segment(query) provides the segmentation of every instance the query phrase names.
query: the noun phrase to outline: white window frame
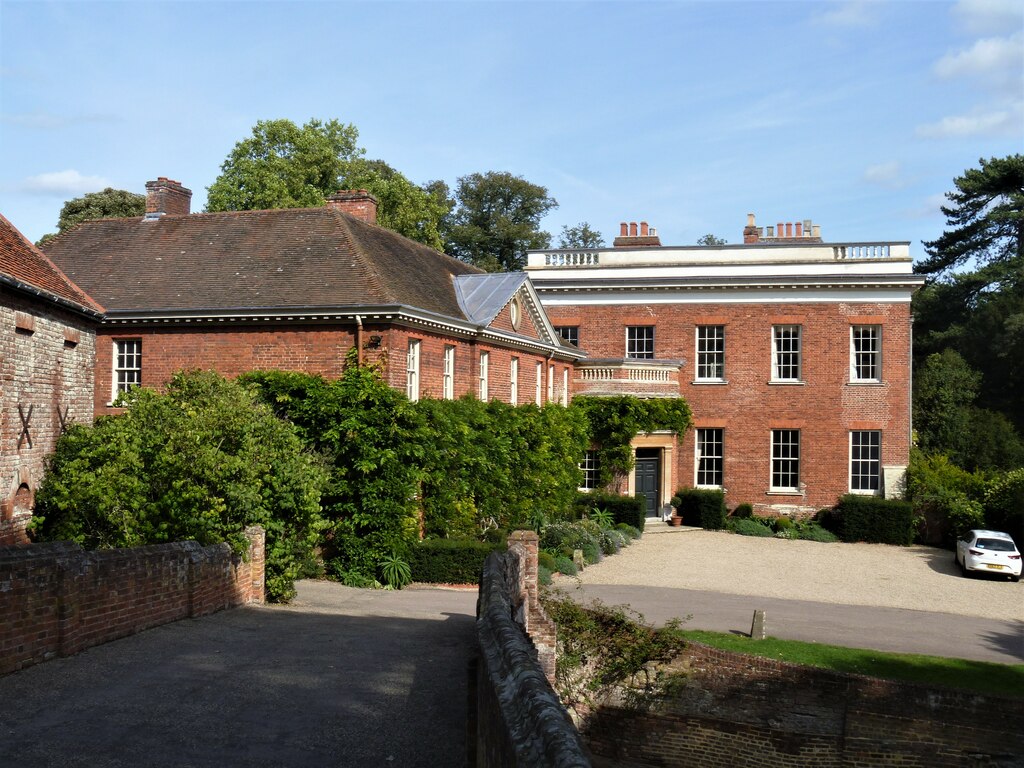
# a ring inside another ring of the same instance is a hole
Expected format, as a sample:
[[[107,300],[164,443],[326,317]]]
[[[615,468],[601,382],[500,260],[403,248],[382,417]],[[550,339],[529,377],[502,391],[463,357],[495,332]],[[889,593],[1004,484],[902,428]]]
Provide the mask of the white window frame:
[[[881,430],[851,430],[849,434],[849,488],[851,493],[862,495],[878,495],[882,493]],[[864,453],[865,449],[869,452],[865,459]],[[874,455],[870,455],[873,449]]]
[[[518,403],[519,357],[512,357],[510,363],[510,404],[517,405]]]
[[[479,399],[483,402],[487,402],[489,398],[489,361],[490,353],[485,351],[480,353],[479,362]]]
[[[696,381],[724,381],[725,325],[698,325],[695,330],[696,338]]]
[[[697,428],[695,440],[695,487],[718,488],[723,487],[724,479],[724,428]],[[703,482],[709,474],[719,482]],[[710,468],[706,464],[711,464]]]
[[[112,403],[122,393],[136,386],[141,386],[142,378],[142,338],[126,338],[124,339],[115,339],[113,345]]]
[[[406,365],[407,379],[406,394],[409,400],[415,402],[419,400],[420,394],[420,361],[421,341],[417,339],[409,339],[407,353],[407,367]]]
[[[882,325],[852,325],[850,329],[850,380],[854,382],[862,382],[877,383],[882,381]]]
[[[454,399],[454,379],[455,357],[455,346],[450,345],[446,345],[444,349],[443,358],[442,391],[442,395],[443,399],[450,400]]]
[[[770,490],[774,492],[796,493],[800,490],[801,434],[800,429],[771,429],[771,463]],[[793,480],[793,484],[782,484],[787,480]]]
[[[579,325],[575,326],[556,326],[555,331],[567,342],[577,347],[579,346]]]
[[[583,461],[579,465],[583,474],[581,490],[597,490],[599,487],[599,466],[597,458],[599,453],[595,450],[586,450]]]
[[[772,366],[771,373],[773,382],[802,382],[802,326],[798,324],[782,324],[772,326]]]
[[[655,359],[655,325],[650,325],[626,326],[626,359]]]
[[[542,396],[543,392],[543,362],[536,362],[536,369],[535,394],[535,402],[537,406],[541,406],[543,402]]]
[[[562,386],[561,396],[560,399],[561,405],[568,406],[569,398],[569,369],[563,367]]]

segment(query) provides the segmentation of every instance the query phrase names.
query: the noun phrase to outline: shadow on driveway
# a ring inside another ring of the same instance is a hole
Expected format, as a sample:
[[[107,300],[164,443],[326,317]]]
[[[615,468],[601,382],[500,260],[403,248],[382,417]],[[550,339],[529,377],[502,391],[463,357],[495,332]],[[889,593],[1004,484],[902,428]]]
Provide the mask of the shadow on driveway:
[[[396,602],[387,594],[360,596],[355,610],[335,606],[329,614],[306,608],[245,607],[195,620],[177,622],[0,678],[0,701],[6,702],[0,724],[0,766],[236,766],[460,766],[465,764],[469,660],[475,651],[474,615],[475,594],[452,594],[407,596]],[[429,611],[416,609],[416,602],[430,603]],[[376,602],[385,606],[375,616]]]

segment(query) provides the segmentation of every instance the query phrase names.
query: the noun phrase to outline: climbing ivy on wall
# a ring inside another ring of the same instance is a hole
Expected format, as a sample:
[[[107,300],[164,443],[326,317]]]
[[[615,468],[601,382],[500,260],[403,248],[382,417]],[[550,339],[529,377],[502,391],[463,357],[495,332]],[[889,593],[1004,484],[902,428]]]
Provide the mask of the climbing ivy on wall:
[[[669,430],[681,435],[692,425],[691,412],[687,402],[680,398],[640,399],[629,396],[607,397],[575,396],[569,409],[579,409],[588,420],[591,439],[598,458],[599,481],[602,486],[611,483],[616,477],[626,475],[634,467],[634,456],[630,443],[637,434],[663,430]]]

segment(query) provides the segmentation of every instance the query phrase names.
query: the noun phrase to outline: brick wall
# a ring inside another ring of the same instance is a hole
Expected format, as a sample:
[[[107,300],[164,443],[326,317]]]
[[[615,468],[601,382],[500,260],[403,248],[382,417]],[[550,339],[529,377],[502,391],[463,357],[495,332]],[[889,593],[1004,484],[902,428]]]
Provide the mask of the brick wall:
[[[477,765],[528,768],[589,766],[590,762],[577,732],[550,685],[554,674],[554,627],[537,601],[537,536],[534,532],[518,531],[510,536],[508,553],[491,553],[484,566],[477,609],[477,632],[480,654],[476,687]]]
[[[639,304],[546,307],[554,325],[579,325],[579,346],[593,358],[622,358],[625,353],[625,328],[630,325],[655,325],[655,358],[684,360],[678,393],[691,405],[696,426],[724,428],[724,482],[730,507],[745,501],[759,507],[812,509],[832,504],[849,489],[849,430],[856,429],[881,430],[882,465],[907,466],[910,446],[910,320],[908,303],[834,303],[794,304]],[[805,494],[769,494],[772,428],[800,429],[801,435],[801,480],[806,486]],[[882,325],[882,380],[880,384],[850,384],[850,327],[854,324]],[[802,325],[802,384],[770,384],[772,324]],[[696,359],[696,325],[725,325],[725,384],[694,384]],[[683,438],[674,466],[674,488],[695,483],[695,434],[693,430]],[[582,381],[576,381],[575,391],[586,390]]]
[[[66,312],[0,288],[0,546],[27,541],[24,530],[31,516],[31,508],[43,473],[45,457],[52,452],[64,422],[91,423],[95,338],[92,325],[80,316]]]
[[[935,767],[973,765],[1014,765],[1024,753],[1024,736],[1019,729],[1024,717],[1024,701],[830,672],[689,644],[682,663],[689,675],[683,687],[649,711],[630,710],[613,703],[590,714],[581,729],[598,765],[661,766],[884,766]]]
[[[202,547],[194,541],[124,549],[87,552],[68,542],[38,544],[21,547],[0,548],[0,637],[0,675],[55,657],[75,654],[85,649],[165,623],[215,612],[237,605],[264,602],[264,529],[255,525],[245,531],[251,543],[247,560],[234,555],[227,544]]]

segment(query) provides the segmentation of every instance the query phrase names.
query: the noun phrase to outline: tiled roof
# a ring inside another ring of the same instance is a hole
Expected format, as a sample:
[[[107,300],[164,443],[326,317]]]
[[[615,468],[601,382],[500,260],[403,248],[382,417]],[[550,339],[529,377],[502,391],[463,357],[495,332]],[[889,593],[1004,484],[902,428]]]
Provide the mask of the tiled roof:
[[[386,230],[329,207],[195,214],[147,220],[141,218],[107,219],[84,223],[46,244],[46,253],[74,280],[112,312],[175,312],[202,309],[239,312],[275,308],[339,308],[351,306],[405,305],[463,320],[453,283],[452,275],[479,273],[478,269]]]
[[[30,242],[4,216],[0,215],[0,274],[15,282],[41,290],[52,296],[70,303],[78,308],[83,308],[97,313],[102,311],[102,307],[76,285],[45,255]]]

